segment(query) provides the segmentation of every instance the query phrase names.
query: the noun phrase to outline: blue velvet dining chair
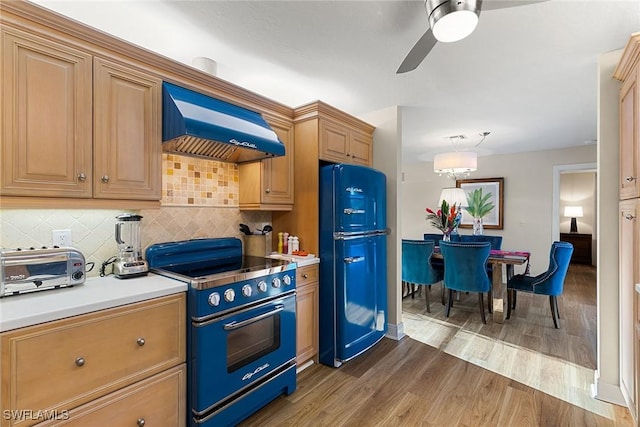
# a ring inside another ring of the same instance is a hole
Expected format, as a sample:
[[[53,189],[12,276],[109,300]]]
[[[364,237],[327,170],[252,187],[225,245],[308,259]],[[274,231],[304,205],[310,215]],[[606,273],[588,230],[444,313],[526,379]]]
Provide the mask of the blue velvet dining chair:
[[[551,245],[548,270],[541,274],[536,276],[523,275],[523,274],[513,276],[507,283],[508,296],[507,319],[510,319],[511,309],[515,309],[517,292],[520,291],[549,296],[549,301],[555,329],[559,328],[557,319],[560,319],[557,302],[557,297],[563,293],[564,282],[568,269],[573,250],[573,244],[566,242],[556,241]]]
[[[440,277],[444,277],[444,261],[441,259],[436,259],[432,258],[430,262],[433,269],[436,274]],[[435,246],[439,246],[439,242],[443,239],[443,233],[424,233],[423,238],[427,241],[433,241]],[[445,306],[445,299],[444,286],[441,292],[441,303]]]
[[[443,284],[449,291],[445,317],[449,317],[450,309],[453,303],[453,291],[468,292],[477,292],[479,295],[479,307],[483,324],[486,324],[484,304],[484,293],[489,292],[491,285],[487,272],[487,262],[490,254],[491,246],[490,242],[467,243],[459,242],[446,242],[440,242],[440,250],[443,256],[444,262],[444,279]],[[491,307],[491,301],[489,301],[489,307]]]
[[[430,312],[429,290],[430,286],[442,280],[442,276],[437,273],[431,266],[430,262],[434,247],[434,241],[402,239],[402,282],[413,285],[421,285],[426,286],[425,295],[427,312]]]
[[[502,244],[502,236],[490,235],[460,235],[460,242],[489,242],[491,245],[491,250],[501,250]],[[493,277],[493,267],[490,263],[487,267],[487,272],[489,277],[491,281]]]

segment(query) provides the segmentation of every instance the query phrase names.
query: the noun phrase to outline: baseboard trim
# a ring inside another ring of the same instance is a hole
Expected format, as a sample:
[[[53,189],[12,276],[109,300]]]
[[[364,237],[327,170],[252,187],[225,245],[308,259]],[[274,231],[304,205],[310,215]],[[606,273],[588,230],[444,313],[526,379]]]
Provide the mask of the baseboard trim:
[[[619,385],[608,384],[601,381],[597,371],[594,373],[594,382],[591,386],[591,394],[593,398],[610,403],[625,407],[629,407],[628,406],[621,389]]]
[[[399,341],[407,335],[404,332],[404,326],[403,322],[398,323],[397,325],[389,323],[385,337]]]

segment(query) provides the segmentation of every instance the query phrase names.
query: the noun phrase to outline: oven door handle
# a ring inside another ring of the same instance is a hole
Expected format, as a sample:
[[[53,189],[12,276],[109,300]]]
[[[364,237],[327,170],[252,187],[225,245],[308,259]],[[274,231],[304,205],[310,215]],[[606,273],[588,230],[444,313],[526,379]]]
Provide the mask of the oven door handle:
[[[284,305],[277,305],[275,309],[257,316],[238,322],[234,321],[224,324],[224,330],[234,330],[245,326],[263,319],[274,315],[284,310]]]

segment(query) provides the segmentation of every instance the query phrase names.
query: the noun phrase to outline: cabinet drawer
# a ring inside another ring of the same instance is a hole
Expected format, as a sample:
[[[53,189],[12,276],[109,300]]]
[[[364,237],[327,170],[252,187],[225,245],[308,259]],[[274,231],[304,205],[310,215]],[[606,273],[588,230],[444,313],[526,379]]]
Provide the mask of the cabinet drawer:
[[[317,282],[318,280],[318,273],[319,269],[317,264],[313,264],[315,265],[310,265],[298,268],[296,274],[296,286],[300,287],[310,283]]]
[[[2,354],[2,407],[23,410],[69,410],[98,397],[184,362],[185,358],[185,294],[180,294],[84,315],[9,332],[1,336]],[[32,423],[17,423],[9,424],[4,419],[2,425],[28,425]]]
[[[62,426],[68,427],[83,426],[135,426],[139,425],[160,426],[184,426],[186,421],[186,400],[185,396],[186,388],[186,364],[176,367],[124,388],[66,413],[57,413],[58,420],[50,420],[37,426],[41,427]]]

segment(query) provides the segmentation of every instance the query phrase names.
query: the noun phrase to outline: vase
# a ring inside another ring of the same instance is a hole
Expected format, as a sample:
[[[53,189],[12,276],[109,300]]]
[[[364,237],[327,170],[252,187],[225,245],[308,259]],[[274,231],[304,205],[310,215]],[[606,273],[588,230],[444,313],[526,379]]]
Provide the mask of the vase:
[[[473,235],[483,235],[483,223],[482,218],[473,218],[472,231],[473,229]]]
[[[447,242],[451,240],[451,238],[450,233],[444,233],[443,236],[442,240]]]

